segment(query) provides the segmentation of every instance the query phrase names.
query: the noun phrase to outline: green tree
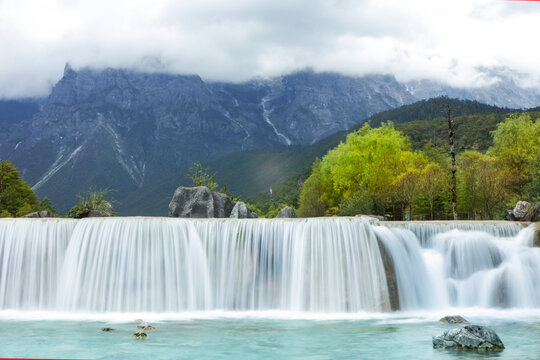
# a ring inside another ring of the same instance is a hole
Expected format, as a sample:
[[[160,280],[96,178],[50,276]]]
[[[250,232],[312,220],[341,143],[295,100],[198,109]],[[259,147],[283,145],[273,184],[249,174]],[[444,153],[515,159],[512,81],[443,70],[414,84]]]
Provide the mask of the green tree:
[[[209,173],[210,169],[208,168],[203,168],[201,164],[197,162],[196,161],[192,167],[189,170],[187,177],[191,180],[194,186],[204,186],[208,187],[212,191],[216,191],[218,184],[214,181],[214,177],[215,177],[217,173],[211,174]],[[226,186],[224,191],[226,193]]]
[[[508,182],[510,178],[509,174],[502,170],[500,164],[496,158],[486,155],[482,155],[479,161],[479,177],[478,186],[480,193],[480,198],[483,205],[484,212],[483,217],[485,219],[493,219],[495,214],[498,210],[503,208],[507,195]]]
[[[493,146],[488,151],[490,155],[497,157],[500,164],[508,174],[508,188],[515,194],[521,198],[525,195],[531,183],[534,179],[533,168],[536,160],[540,152],[540,122],[537,118],[534,122],[529,114],[525,113],[508,117],[505,121],[498,124],[496,130],[492,132],[493,138]]]
[[[479,205],[480,201],[481,192],[479,188],[480,184],[480,174],[483,173],[481,167],[486,163],[484,160],[485,156],[481,153],[476,151],[465,151],[460,158],[460,167],[458,172],[458,176],[460,193],[460,208],[462,212],[469,213],[471,218],[475,220],[477,219],[477,206]]]
[[[321,172],[321,161],[317,158],[313,164],[312,169],[312,173],[308,179],[304,183],[300,196],[299,216],[303,217],[315,217],[324,216],[328,203],[325,194],[325,188],[323,176]]]
[[[411,218],[412,220],[414,213],[414,206],[418,196],[418,193],[421,188],[422,171],[426,163],[425,157],[419,153],[403,152],[401,162],[405,169],[395,179],[393,184],[396,197],[401,204],[402,214],[402,219],[404,219],[404,206],[409,206]]]
[[[443,196],[443,194],[445,187],[445,174],[440,165],[433,162],[431,162],[426,165],[422,171],[421,175],[420,184],[420,189],[422,194],[429,206],[429,216],[430,220],[434,220],[435,216],[435,204],[438,198]]]
[[[24,203],[18,210],[16,214],[18,218],[19,217],[20,217],[28,214],[34,211],[33,207],[29,204],[28,203]]]
[[[328,152],[321,162],[321,172],[324,180],[328,180],[331,184],[331,191],[327,196],[331,206],[336,206],[344,199],[349,198],[354,192],[360,192],[369,195],[372,199],[375,211],[384,215],[386,204],[392,199],[395,179],[403,170],[402,158],[404,152],[411,152],[409,139],[395,129],[391,123],[385,123],[381,127],[373,129],[367,124],[357,131],[348,135],[347,140]]]
[[[8,211],[11,214],[18,214],[20,209],[27,204],[26,209],[27,209],[29,205],[32,211],[36,211],[38,207],[38,202],[34,193],[30,187],[23,179],[14,165],[8,160],[0,161],[0,212],[4,210]]]

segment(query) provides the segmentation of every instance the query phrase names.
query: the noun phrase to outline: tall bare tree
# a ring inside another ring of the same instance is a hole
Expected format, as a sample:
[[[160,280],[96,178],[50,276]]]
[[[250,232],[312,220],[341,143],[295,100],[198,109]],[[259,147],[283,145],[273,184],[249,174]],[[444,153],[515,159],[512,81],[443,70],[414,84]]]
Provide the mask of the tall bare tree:
[[[457,204],[457,196],[456,173],[455,151],[454,136],[454,131],[455,125],[452,118],[452,109],[450,105],[451,104],[447,104],[447,117],[449,129],[449,135],[450,153],[451,161],[452,183],[452,190],[451,188],[452,196],[452,205],[453,219],[458,221]]]

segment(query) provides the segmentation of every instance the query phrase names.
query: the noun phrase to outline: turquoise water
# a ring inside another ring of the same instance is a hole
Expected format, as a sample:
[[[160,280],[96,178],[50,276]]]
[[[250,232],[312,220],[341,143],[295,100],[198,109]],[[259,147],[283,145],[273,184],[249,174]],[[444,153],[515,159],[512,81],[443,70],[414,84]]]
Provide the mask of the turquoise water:
[[[100,359],[318,359],[459,359],[463,358],[502,359],[538,359],[540,352],[540,319],[528,320],[512,320],[497,318],[474,322],[489,326],[497,332],[506,346],[506,350],[496,354],[470,353],[433,349],[430,338],[452,327],[430,319],[402,316],[385,316],[378,319],[346,319],[324,320],[302,319],[290,320],[274,318],[219,318],[152,322],[157,331],[149,331],[146,339],[138,340],[131,337],[136,327],[135,323],[115,323],[94,321],[6,320],[0,321],[0,357],[22,357]],[[100,332],[101,327],[111,327],[118,330],[113,332]]]

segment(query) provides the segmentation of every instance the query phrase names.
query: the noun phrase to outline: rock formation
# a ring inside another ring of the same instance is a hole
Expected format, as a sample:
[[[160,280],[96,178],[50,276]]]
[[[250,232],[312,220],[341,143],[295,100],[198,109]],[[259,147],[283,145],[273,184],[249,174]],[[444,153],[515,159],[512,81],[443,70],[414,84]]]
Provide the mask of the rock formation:
[[[468,322],[468,321],[461,316],[459,315],[456,315],[452,316],[446,316],[440,319],[440,322],[451,324],[456,324]]]
[[[38,212],[33,212],[23,216],[21,217],[25,218],[50,218],[55,216],[50,212],[48,211],[36,211]]]
[[[462,327],[449,330],[438,336],[433,337],[432,341],[434,347],[447,348],[451,348],[467,350],[498,351],[504,350],[504,345],[498,336],[494,331],[487,327],[476,325],[467,325]]]
[[[295,213],[294,209],[288,206],[286,206],[279,211],[276,217],[277,218],[297,218],[296,211]]]
[[[255,213],[250,209],[249,209],[245,203],[240,201],[241,202],[236,202],[232,211],[229,217],[232,218],[256,218],[258,217],[256,213]]]
[[[508,210],[505,217],[506,220],[515,221],[523,221],[527,222],[532,221],[536,221],[540,212],[540,206],[537,204],[531,203],[524,201],[518,201],[514,209],[512,210]]]
[[[390,305],[392,311],[400,310],[400,304],[397,283],[395,268],[391,257],[384,245],[380,240],[377,240],[378,245],[385,272],[388,290]]]
[[[169,205],[169,217],[200,218],[254,218],[258,216],[252,211],[242,202],[233,202],[226,194],[215,192],[204,186],[190,187],[184,187],[182,186],[177,188]]]

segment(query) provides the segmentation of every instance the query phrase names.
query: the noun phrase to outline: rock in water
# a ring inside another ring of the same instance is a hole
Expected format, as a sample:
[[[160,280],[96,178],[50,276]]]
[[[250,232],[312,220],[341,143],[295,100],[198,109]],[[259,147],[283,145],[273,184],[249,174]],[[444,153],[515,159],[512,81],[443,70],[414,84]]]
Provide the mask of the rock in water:
[[[133,335],[133,337],[139,339],[146,338],[147,336],[147,334],[142,330],[137,330]]]
[[[453,316],[446,316],[440,319],[440,322],[451,324],[456,324],[468,322],[468,321],[459,315],[455,315]]]
[[[203,186],[193,187],[181,187],[177,188],[169,205],[169,217],[201,218],[222,218],[229,217],[234,206],[234,204],[226,194],[214,192],[208,188]]]
[[[277,215],[276,218],[297,218],[297,216],[293,208],[287,206],[283,208],[282,208]]]
[[[256,213],[255,213],[250,209],[247,206],[244,202],[239,201],[235,204],[233,209],[231,212],[230,218],[256,218],[258,217]]]
[[[500,351],[504,350],[504,345],[498,336],[494,331],[487,327],[476,325],[467,325],[460,328],[456,328],[446,331],[442,334],[432,338],[433,346],[441,348],[451,348],[467,350],[496,351]]]

